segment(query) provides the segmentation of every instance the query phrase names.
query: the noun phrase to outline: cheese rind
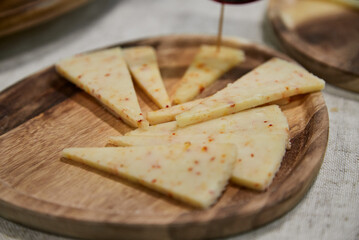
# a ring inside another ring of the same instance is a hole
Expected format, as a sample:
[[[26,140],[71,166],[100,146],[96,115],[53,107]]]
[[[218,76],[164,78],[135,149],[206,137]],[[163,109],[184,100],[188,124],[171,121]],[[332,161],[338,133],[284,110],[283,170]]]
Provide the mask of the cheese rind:
[[[112,48],[114,49],[109,49],[76,56],[61,61],[56,64],[56,68],[57,72],[82,89],[94,97],[108,108],[113,113],[121,118],[125,122],[131,126],[136,127],[141,127],[146,128],[149,124],[142,115],[141,111],[130,75],[122,55],[120,48]]]
[[[109,142],[114,145],[121,146],[144,146],[185,143],[199,144],[234,143],[237,148],[237,158],[232,172],[231,179],[235,184],[257,190],[265,190],[271,183],[275,175],[279,168],[285,152],[288,134],[265,133],[256,131],[248,131],[246,132],[238,132],[230,134],[225,134],[209,135],[205,134],[187,135],[167,135],[145,136],[123,136],[110,138]]]
[[[123,148],[119,147],[103,148],[72,148],[64,149],[62,153],[63,157],[86,164],[93,167],[109,172],[138,183],[192,205],[196,207],[206,208],[213,204],[221,194],[229,180],[236,156],[236,149],[234,145],[230,144],[205,144],[177,144],[173,145],[146,146],[138,147],[129,147]]]
[[[147,95],[155,102],[158,107],[163,108],[170,107],[171,103],[163,82],[159,69],[157,61],[156,53],[153,47],[147,46],[140,46],[138,47],[127,48],[123,50],[123,54],[131,73],[134,78],[136,82]]]
[[[148,135],[167,135],[171,134],[180,135],[185,135],[208,134],[208,135],[222,133],[231,133],[241,131],[252,131],[275,133],[287,133],[289,129],[288,123],[286,117],[277,105],[268,105],[270,106],[259,107],[247,110],[208,121],[188,126],[182,128],[178,127],[175,121],[151,126],[146,129],[137,129],[124,134],[127,136],[139,135],[143,136]]]
[[[174,104],[178,104],[183,103],[189,101],[193,99],[204,90],[204,88],[210,85],[216,80],[223,74],[236,65],[244,61],[245,56],[243,51],[237,49],[221,46],[220,51],[217,51],[217,47],[208,45],[202,45],[199,50],[193,61],[180,81],[174,94],[172,98]]]
[[[311,74],[301,67],[297,65],[280,59],[274,58],[258,67],[242,77],[232,84],[230,84],[225,88],[201,102],[189,110],[176,116],[177,126],[182,127],[216,118],[251,108],[277,100],[295,95],[316,91],[323,89],[325,84],[324,81]]]

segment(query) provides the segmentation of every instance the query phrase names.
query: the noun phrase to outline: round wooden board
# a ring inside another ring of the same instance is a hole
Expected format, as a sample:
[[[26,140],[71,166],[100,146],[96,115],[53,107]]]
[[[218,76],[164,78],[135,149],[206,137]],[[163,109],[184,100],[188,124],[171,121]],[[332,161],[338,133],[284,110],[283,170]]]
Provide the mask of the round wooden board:
[[[320,92],[293,97],[288,105],[281,106],[290,124],[291,149],[287,151],[279,171],[269,189],[264,192],[253,191],[230,184],[216,204],[208,210],[201,210],[190,208],[162,195],[116,177],[65,159],[60,159],[60,152],[64,147],[105,146],[108,136],[123,134],[132,129],[114,117],[92,98],[58,75],[52,66],[27,78],[0,94],[2,109],[0,113],[0,155],[0,214],[6,218],[39,229],[63,235],[92,239],[193,239],[221,237],[235,234],[258,227],[279,217],[291,209],[302,199],[314,180],[321,166],[325,152],[328,138],[328,114],[324,100]],[[172,92],[175,84],[181,77],[201,44],[215,44],[215,37],[205,36],[166,36],[135,41],[118,45],[124,47],[143,45],[151,45],[156,48],[161,72],[167,89]],[[244,41],[225,39],[224,45],[243,49],[246,54],[246,61],[223,76],[215,83],[204,91],[200,97],[210,95],[265,61],[275,56],[288,58],[272,50]],[[140,89],[136,89],[143,112],[156,108]]]
[[[353,91],[359,92],[359,10],[354,7],[351,8],[345,5],[323,1],[319,1],[319,5],[312,3],[308,4],[308,0],[304,1],[294,0],[271,0],[268,9],[268,20],[274,31],[276,38],[284,49],[295,59],[310,71],[326,80],[330,83],[342,88]]]
[[[8,35],[31,27],[50,20],[76,8],[88,2],[90,0],[2,0],[0,3],[0,37]]]

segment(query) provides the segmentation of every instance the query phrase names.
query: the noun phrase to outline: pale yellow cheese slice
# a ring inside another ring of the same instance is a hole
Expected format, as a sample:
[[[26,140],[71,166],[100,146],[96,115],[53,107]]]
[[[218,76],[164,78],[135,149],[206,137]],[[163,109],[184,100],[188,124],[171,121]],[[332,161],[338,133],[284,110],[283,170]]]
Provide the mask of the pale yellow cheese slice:
[[[249,131],[245,132],[239,132],[228,134],[206,135],[208,134],[184,135],[179,136],[175,135],[133,136],[110,137],[109,142],[114,145],[121,146],[145,146],[169,144],[182,143],[198,143],[202,144],[217,143],[232,143],[236,145],[237,149],[237,159],[231,176],[231,180],[239,185],[258,190],[265,190],[271,183],[275,175],[279,168],[284,155],[288,137],[288,133],[283,133],[279,134],[254,131]]]
[[[233,48],[222,46],[218,52],[216,46],[206,45],[202,45],[199,50],[193,61],[180,81],[172,98],[174,104],[178,104],[183,103],[189,101],[193,99],[199,94],[208,86],[216,80],[223,74],[236,65],[244,61],[245,56],[243,51]]]
[[[175,120],[177,115],[186,111],[197,105],[206,98],[202,99],[199,99],[180,104],[173,106],[169,108],[161,109],[154,111],[148,112],[146,116],[146,118],[152,126],[153,125],[163,123]],[[290,101],[289,96],[288,98],[284,98],[273,102],[268,104],[284,105],[289,103]]]
[[[114,48],[90,53],[83,55],[79,55],[61,61],[56,64],[56,70],[63,76],[94,97],[103,104],[113,113],[121,118],[126,123],[133,127],[148,127],[148,123],[144,118],[141,111],[134,88],[131,77],[124,60],[120,48]]]
[[[160,109],[155,111],[148,112],[146,116],[146,118],[149,122],[152,125],[166,122],[173,121],[175,120],[175,116],[190,109],[201,102],[204,99],[199,99],[197,100],[191,101],[177,105],[175,105],[169,108]]]
[[[197,207],[206,208],[213,204],[221,194],[225,187],[230,177],[236,158],[236,147],[231,144],[177,144],[173,145],[148,146],[119,148],[69,148],[63,150],[63,157],[77,161],[108,172],[112,173],[143,185],[177,199]]]
[[[274,58],[258,67],[242,77],[232,84],[230,84],[225,88],[200,103],[189,110],[176,116],[176,121],[179,127],[182,127],[216,118],[251,108],[280,99],[296,95],[320,90],[324,88],[324,81],[311,74],[301,67],[295,64],[276,58]]]
[[[157,61],[156,53],[153,47],[147,46],[140,46],[138,47],[127,48],[123,50],[124,57],[135,81],[141,88],[154,102],[158,107],[163,108],[170,107],[171,103],[163,82],[159,69]]]
[[[287,133],[289,129],[287,120],[280,108],[276,105],[268,105],[270,106],[259,107],[239,112],[239,113],[229,115],[208,121],[180,128],[177,125],[175,121],[151,126],[146,129],[137,129],[126,133],[126,136],[141,135],[139,136],[152,135],[167,135],[171,134],[178,135],[185,135],[208,134],[208,135],[222,133],[231,133],[239,131],[254,131],[274,133]]]

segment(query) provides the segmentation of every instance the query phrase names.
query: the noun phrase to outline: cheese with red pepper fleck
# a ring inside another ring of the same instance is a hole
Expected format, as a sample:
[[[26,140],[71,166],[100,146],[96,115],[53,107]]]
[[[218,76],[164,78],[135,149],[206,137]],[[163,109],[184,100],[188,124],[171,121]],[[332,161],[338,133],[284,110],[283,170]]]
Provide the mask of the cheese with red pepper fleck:
[[[182,127],[216,118],[241,111],[246,109],[251,108],[270,102],[295,95],[316,91],[323,89],[325,84],[323,80],[311,74],[301,67],[295,64],[276,58],[275,58],[256,68],[225,88],[203,101],[189,110],[176,116],[176,121],[178,126]]]
[[[152,126],[153,125],[163,123],[175,120],[177,115],[182,113],[188,110],[197,105],[206,98],[203,98],[177,105],[167,108],[161,109],[154,111],[148,112],[146,118]],[[284,98],[270,103],[268,104],[284,105],[289,103],[290,101],[289,96],[288,98]]]
[[[109,142],[114,145],[121,146],[144,146],[170,144],[187,143],[207,144],[212,143],[232,143],[236,145],[237,149],[237,158],[232,173],[231,180],[239,185],[258,190],[265,190],[271,183],[275,175],[279,168],[285,152],[288,135],[284,132],[280,134],[276,133],[251,131],[228,134],[206,135],[208,134],[184,135],[165,135],[143,136],[123,136],[110,138]]]
[[[177,105],[167,108],[161,109],[154,111],[148,112],[146,117],[150,124],[152,125],[166,122],[173,121],[175,120],[175,116],[181,113],[190,109],[201,102],[204,99],[200,99],[192,101],[191,101]]]
[[[241,131],[280,133],[288,133],[289,129],[287,120],[280,108],[276,105],[271,105],[269,106],[259,107],[243,111],[208,121],[188,126],[182,128],[178,127],[175,121],[151,126],[146,129],[137,129],[124,134],[127,136],[139,135],[143,136],[148,135],[168,135],[172,134],[179,135],[187,135],[206,134],[210,135],[215,134],[231,133]],[[272,126],[268,125],[272,124]]]
[[[64,149],[62,153],[63,157],[86,164],[93,167],[106,171],[143,185],[196,207],[207,208],[213,204],[219,197],[222,193],[230,178],[234,163],[236,160],[236,147],[232,144],[187,144],[182,144],[151,146],[125,147],[91,148],[72,148]]]
[[[178,104],[183,103],[189,101],[193,99],[199,94],[208,86],[216,80],[223,74],[238,64],[244,61],[245,57],[244,52],[240,50],[233,48],[222,46],[221,47],[219,52],[216,46],[202,45],[199,50],[193,61],[180,81],[172,98],[174,104]]]
[[[124,57],[135,81],[141,88],[154,102],[158,107],[163,108],[170,107],[171,103],[163,82],[159,69],[157,61],[156,53],[153,47],[147,46],[140,46],[138,47],[127,48],[123,50]]]
[[[141,111],[134,88],[131,77],[124,60],[120,48],[112,48],[114,49],[109,49],[90,53],[82,55],[78,55],[68,59],[63,60],[56,64],[56,70],[63,76],[94,97],[108,108],[112,112],[132,127],[148,127],[148,123],[142,115]]]

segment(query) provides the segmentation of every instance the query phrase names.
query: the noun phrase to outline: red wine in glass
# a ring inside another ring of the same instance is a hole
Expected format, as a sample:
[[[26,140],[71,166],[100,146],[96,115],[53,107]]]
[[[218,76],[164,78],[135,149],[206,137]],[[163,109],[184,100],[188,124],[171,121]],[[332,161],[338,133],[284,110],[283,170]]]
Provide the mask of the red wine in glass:
[[[217,44],[217,51],[220,51],[221,40],[222,32],[223,21],[224,11],[224,4],[243,4],[253,2],[259,0],[212,0],[221,3],[221,9],[219,23],[218,27]]]

